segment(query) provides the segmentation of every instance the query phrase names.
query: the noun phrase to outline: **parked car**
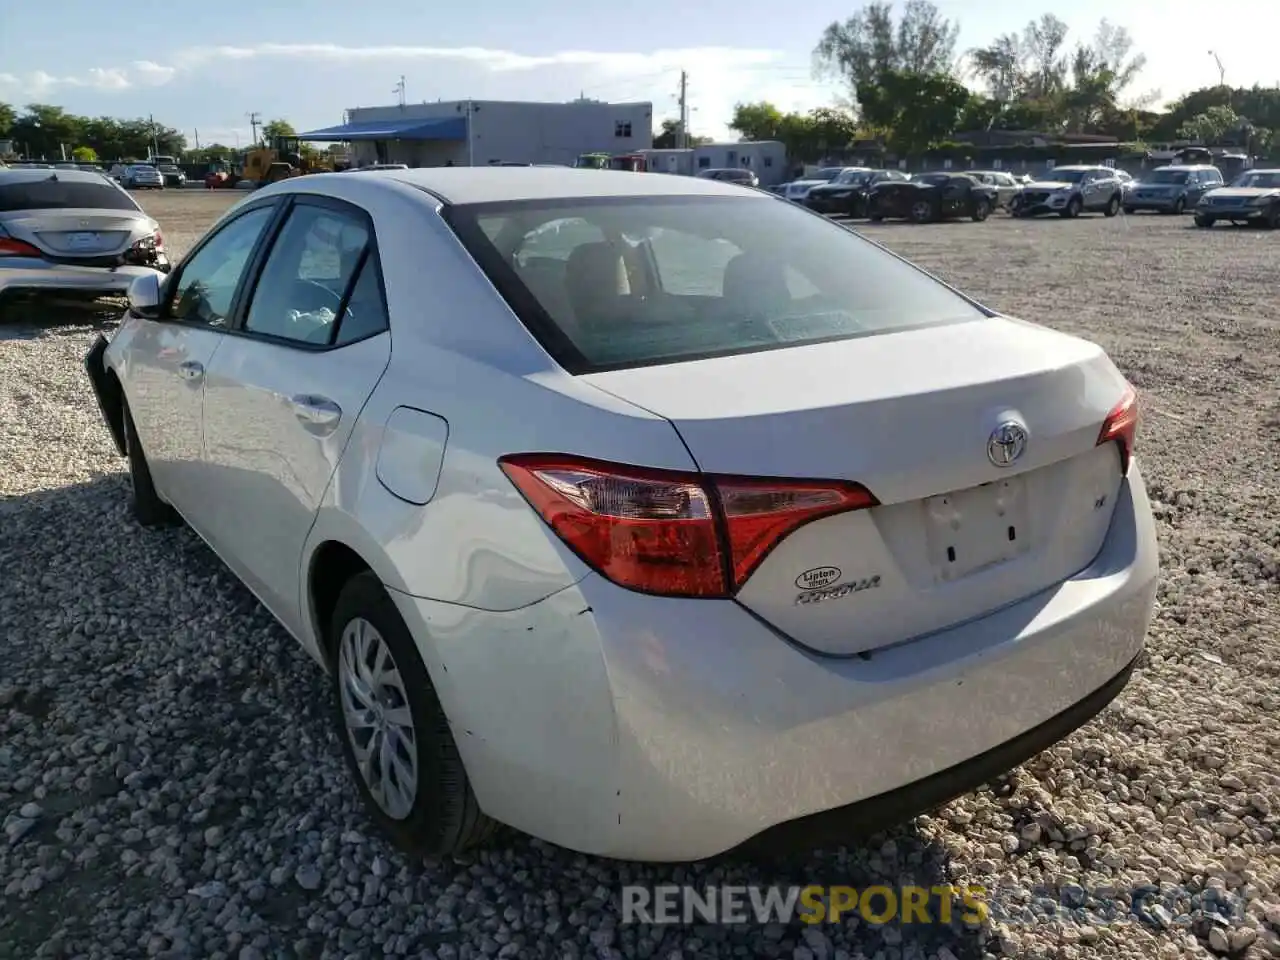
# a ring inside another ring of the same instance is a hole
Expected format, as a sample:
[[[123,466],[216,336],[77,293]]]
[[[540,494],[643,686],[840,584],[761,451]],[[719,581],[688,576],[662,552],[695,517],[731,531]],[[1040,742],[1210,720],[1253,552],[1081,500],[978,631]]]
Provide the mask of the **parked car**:
[[[996,190],[964,174],[944,172],[919,174],[906,181],[884,181],[871,190],[866,201],[867,217],[874,222],[889,219],[909,219],[916,223],[927,223],[959,217],[968,217],[978,222],[986,220],[998,202]]]
[[[749,169],[741,168],[709,168],[699,170],[695,176],[704,179],[711,179],[734,183],[745,186],[754,187],[759,187],[759,177]]]
[[[139,276],[157,276],[170,268],[158,223],[143,212],[128,193],[99,174],[75,170],[8,169],[0,172],[0,296],[17,291],[47,293],[73,291],[95,294],[125,294],[131,281]]]
[[[108,176],[119,183],[123,183],[128,170],[128,164],[118,163],[114,163],[108,169]]]
[[[484,841],[496,820],[578,851],[629,859],[686,860],[715,855],[772,828],[814,836],[824,818],[900,821],[979,785],[1068,735],[1120,692],[1142,651],[1158,580],[1155,527],[1135,455],[1136,393],[1098,346],[985,309],[877,244],[761,192],[696,178],[435,168],[364,177],[297,178],[268,186],[226,213],[165,282],[136,280],[119,331],[94,343],[85,363],[108,429],[130,470],[133,515],[148,526],[184,517],[331,675],[332,716],[341,750],[372,818],[404,849],[439,854]]]
[[[1156,168],[1142,177],[1133,186],[1124,201],[1125,213],[1130,214],[1140,210],[1149,210],[1163,213],[1180,214],[1195,207],[1205,192],[1223,186],[1223,179],[1220,171],[1215,167],[1207,165],[1183,166],[1169,165]]]
[[[826,167],[818,170],[811,174],[782,185],[780,195],[792,201],[803,202],[809,191],[812,187],[829,183],[846,170],[853,169],[866,169],[864,168],[838,167]]]
[[[148,164],[135,164],[129,166],[124,173],[122,184],[129,189],[156,189],[163,190],[165,186],[165,181],[163,176],[157,168]]]
[[[163,163],[157,162],[155,166],[162,176],[166,187],[175,187],[180,188],[185,187],[187,180],[185,172],[173,162]]]
[[[997,194],[997,206],[1008,209],[1014,197],[1020,190],[1022,186],[1012,174],[1002,171],[994,171],[979,170],[975,171],[967,171],[967,174],[982,183],[995,189]]]
[[[1123,185],[1110,167],[1073,165],[1054,168],[1046,178],[1026,185],[1011,199],[1010,213],[1020,217],[1055,214],[1065,218],[1073,218],[1087,212],[1101,212],[1108,217],[1115,216],[1123,206]]]
[[[884,182],[900,182],[909,179],[907,175],[896,170],[860,168],[848,168],[829,183],[812,187],[805,198],[805,205],[818,212],[826,214],[839,214],[851,217],[866,217],[866,200],[869,193],[874,187]]]
[[[1229,186],[1210,190],[1202,195],[1195,210],[1195,224],[1200,227],[1212,227],[1219,219],[1237,223],[1261,223],[1272,229],[1280,229],[1280,169],[1252,169],[1241,175]]]

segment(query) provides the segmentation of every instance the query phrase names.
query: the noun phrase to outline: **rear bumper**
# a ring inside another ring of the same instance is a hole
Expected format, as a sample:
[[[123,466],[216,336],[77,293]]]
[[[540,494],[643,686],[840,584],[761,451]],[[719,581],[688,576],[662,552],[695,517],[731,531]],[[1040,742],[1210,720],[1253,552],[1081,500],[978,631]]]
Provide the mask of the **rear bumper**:
[[[103,267],[85,267],[56,263],[32,257],[0,258],[0,293],[19,290],[44,292],[63,291],[109,294],[125,294],[134,278],[168,270],[126,265],[111,268]]]
[[[709,857],[751,841],[816,834],[839,840],[930,809],[1025,759],[1086,721],[1118,692],[1143,645],[1153,606],[1158,570],[1156,539],[1147,496],[1136,463],[1122,491],[1103,550],[1088,569],[1055,587],[975,621],[859,657],[822,657],[799,648],[732,602],[654,598],[623,590],[594,575],[528,608],[497,614],[395,594],[433,676],[482,809],[499,820],[565,847],[624,859],[678,861]]]

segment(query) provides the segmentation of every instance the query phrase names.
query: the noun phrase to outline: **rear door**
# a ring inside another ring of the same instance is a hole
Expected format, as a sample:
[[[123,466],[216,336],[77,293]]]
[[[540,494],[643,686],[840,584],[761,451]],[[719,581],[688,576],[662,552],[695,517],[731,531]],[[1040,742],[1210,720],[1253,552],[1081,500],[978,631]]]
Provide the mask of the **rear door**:
[[[204,399],[205,472],[211,485],[212,520],[206,534],[222,557],[287,625],[298,624],[300,554],[322,497],[364,405],[388,364],[392,345],[372,220],[360,208],[327,198],[296,196],[264,261],[245,308],[209,368]]]

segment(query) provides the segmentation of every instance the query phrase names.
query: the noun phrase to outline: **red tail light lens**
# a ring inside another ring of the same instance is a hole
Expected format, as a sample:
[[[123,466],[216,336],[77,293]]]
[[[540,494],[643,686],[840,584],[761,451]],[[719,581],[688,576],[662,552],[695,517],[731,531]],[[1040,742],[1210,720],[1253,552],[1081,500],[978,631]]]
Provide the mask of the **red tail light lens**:
[[[0,236],[0,257],[41,257],[42,255],[39,249],[29,243],[6,236]]]
[[[1112,441],[1117,442],[1120,452],[1122,471],[1126,474],[1136,441],[1136,435],[1139,423],[1138,403],[1136,390],[1130,385],[1126,385],[1125,391],[1121,399],[1108,415],[1102,426],[1097,442],[1099,446]]]
[[[638,592],[681,597],[727,597],[736,592],[775,545],[800,526],[819,517],[875,505],[875,497],[857,484],[728,477],[631,467],[561,455],[524,454],[501,458],[500,467],[558,536],[588,564],[615,583]]]

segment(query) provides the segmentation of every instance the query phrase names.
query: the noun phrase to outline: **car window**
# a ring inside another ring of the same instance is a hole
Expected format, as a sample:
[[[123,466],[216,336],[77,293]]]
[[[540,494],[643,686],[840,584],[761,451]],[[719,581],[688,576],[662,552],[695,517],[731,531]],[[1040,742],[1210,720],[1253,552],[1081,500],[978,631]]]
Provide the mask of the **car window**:
[[[327,345],[332,342],[342,304],[372,237],[360,215],[302,202],[293,209],[270,250],[258,280],[243,324],[246,331],[314,345]]]
[[[379,280],[380,266],[375,250],[371,249],[360,266],[339,323],[334,345],[342,346],[385,331],[389,329],[389,317]]]
[[[960,296],[868,240],[791,205],[753,198],[586,198],[568,206],[562,201],[454,205],[449,221],[518,316],[570,371],[624,367],[771,349],[981,318],[987,314]],[[486,220],[518,217],[527,234],[540,234],[539,225],[559,224],[559,260],[527,258],[490,241]]]
[[[275,213],[275,207],[265,206],[251,210],[223,226],[182,266],[175,285],[170,317],[185,322],[220,327],[225,325],[238,284],[259,237]]]
[[[566,261],[575,249],[585,243],[594,243],[604,241],[605,237],[600,227],[581,218],[570,217],[552,220],[527,233],[518,248],[517,260],[523,267],[532,258],[549,258]]]
[[[0,184],[0,213],[34,210],[63,209],[93,209],[137,212],[141,209],[128,194],[111,184],[95,180],[61,180],[51,177],[43,180],[25,180]]]

